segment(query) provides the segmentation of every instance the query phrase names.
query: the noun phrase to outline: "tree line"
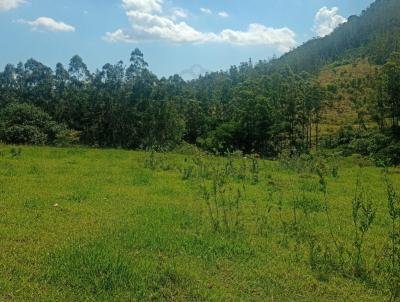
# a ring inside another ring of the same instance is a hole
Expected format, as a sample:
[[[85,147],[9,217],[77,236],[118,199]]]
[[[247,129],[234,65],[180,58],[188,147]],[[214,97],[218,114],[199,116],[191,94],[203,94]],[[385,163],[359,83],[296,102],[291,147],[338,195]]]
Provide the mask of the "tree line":
[[[67,140],[79,136],[79,143],[94,146],[139,149],[153,148],[170,149],[184,141],[211,151],[242,150],[246,152],[258,152],[268,155],[275,155],[285,148],[308,149],[313,145],[311,131],[318,124],[321,107],[326,98],[326,92],[311,74],[295,74],[287,67],[268,75],[261,75],[251,61],[232,68],[226,72],[211,73],[191,82],[186,82],[177,75],[160,79],[151,72],[140,50],[136,49],[132,52],[128,67],[121,61],[114,64],[105,64],[102,69],[91,74],[80,56],[74,56],[70,61],[68,68],[59,63],[54,70],[33,59],[28,60],[25,64],[7,65],[0,75],[1,139],[9,143],[51,143],[57,138]]]
[[[132,52],[128,66],[121,61],[114,64],[105,64],[101,69],[91,74],[80,56],[73,56],[67,68],[59,63],[54,70],[33,59],[29,59],[25,64],[7,65],[0,75],[0,139],[7,143],[28,143],[33,144],[78,142],[85,145],[104,147],[117,147],[133,149],[171,149],[184,142],[196,145],[206,150],[222,153],[227,151],[240,150],[246,153],[256,152],[266,156],[275,157],[284,150],[292,154],[306,152],[320,145],[320,127],[323,108],[335,99],[331,88],[322,86],[315,75],[306,72],[296,73],[287,64],[268,72],[264,69],[265,62],[254,64],[250,61],[232,67],[227,71],[213,72],[187,83],[178,75],[160,79],[150,71],[142,53],[138,48]],[[399,127],[399,95],[400,55],[395,52],[384,66],[376,81],[376,98],[370,103],[374,110],[377,124],[383,129],[389,124],[386,119],[390,118],[392,127]]]

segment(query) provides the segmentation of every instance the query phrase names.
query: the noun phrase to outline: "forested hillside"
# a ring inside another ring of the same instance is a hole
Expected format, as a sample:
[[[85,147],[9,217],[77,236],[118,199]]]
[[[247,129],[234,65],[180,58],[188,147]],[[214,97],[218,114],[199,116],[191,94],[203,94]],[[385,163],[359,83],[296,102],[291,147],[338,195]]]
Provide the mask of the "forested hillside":
[[[400,56],[396,51],[400,50],[400,2],[396,0],[378,0],[359,16],[352,17],[327,37],[314,39],[278,59],[254,63],[250,61],[232,67],[227,71],[213,72],[187,83],[178,75],[160,79],[150,71],[144,55],[138,48],[133,51],[127,65],[121,61],[114,64],[108,63],[92,74],[80,56],[74,56],[66,68],[60,62],[54,70],[33,59],[14,65],[8,64],[0,75],[0,139],[6,143],[31,144],[56,144],[61,145],[77,143],[93,146],[138,149],[172,149],[184,142],[192,144],[209,151],[221,153],[237,150],[247,153],[255,152],[273,158],[283,152],[298,154],[322,147],[339,148],[344,152],[361,152],[367,155],[373,155],[386,163],[394,164],[398,162],[392,155],[395,150],[399,150],[398,135],[400,91]]]
[[[362,12],[360,16],[351,16],[346,23],[342,24],[331,34],[322,38],[316,38],[307,42],[293,51],[288,53],[281,58],[276,60],[271,66],[288,64],[296,72],[306,71],[313,72],[319,71],[322,67],[328,64],[339,61],[351,61],[358,58],[363,58],[367,57],[371,63],[380,64],[380,65],[385,63],[393,51],[400,51],[400,2],[397,0],[376,0],[370,7]]]

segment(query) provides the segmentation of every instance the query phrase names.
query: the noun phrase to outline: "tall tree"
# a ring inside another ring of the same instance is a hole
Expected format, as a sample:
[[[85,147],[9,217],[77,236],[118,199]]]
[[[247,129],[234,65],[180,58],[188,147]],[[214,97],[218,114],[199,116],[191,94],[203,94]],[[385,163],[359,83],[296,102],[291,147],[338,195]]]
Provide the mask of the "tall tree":
[[[388,97],[387,100],[389,102],[388,106],[389,105],[391,112],[392,127],[399,127],[400,101],[400,52],[396,52],[391,55],[389,59],[383,68],[385,77],[385,81],[384,83],[386,92]]]

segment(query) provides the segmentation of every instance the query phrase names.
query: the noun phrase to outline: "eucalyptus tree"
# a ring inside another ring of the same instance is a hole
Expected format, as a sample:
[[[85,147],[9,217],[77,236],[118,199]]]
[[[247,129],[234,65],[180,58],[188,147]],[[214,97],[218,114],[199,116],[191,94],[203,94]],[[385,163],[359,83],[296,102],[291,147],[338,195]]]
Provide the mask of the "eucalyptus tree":
[[[390,111],[392,127],[399,127],[400,103],[400,52],[394,52],[390,57],[386,64],[383,67],[384,76],[385,76],[384,80],[384,84],[385,90],[387,94],[387,100]]]

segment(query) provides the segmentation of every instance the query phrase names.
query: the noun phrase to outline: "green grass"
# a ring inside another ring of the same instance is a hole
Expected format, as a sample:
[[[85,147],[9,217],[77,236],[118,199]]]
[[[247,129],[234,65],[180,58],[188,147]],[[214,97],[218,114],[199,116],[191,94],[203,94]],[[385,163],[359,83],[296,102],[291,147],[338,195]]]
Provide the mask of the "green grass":
[[[138,152],[76,148],[23,147],[20,156],[11,156],[11,146],[0,146],[0,301],[382,301],[388,299],[388,291],[384,283],[385,275],[376,271],[388,240],[390,222],[387,213],[385,187],[380,169],[368,165],[360,170],[356,158],[340,160],[338,177],[327,176],[329,209],[335,237],[348,251],[352,250],[353,230],[351,209],[357,175],[361,175],[361,182],[369,188],[373,202],[377,209],[377,216],[365,241],[365,259],[370,278],[360,278],[351,274],[351,266],[348,261],[345,269],[335,269],[318,259],[311,262],[309,245],[311,236],[322,249],[332,246],[317,175],[305,170],[298,172],[283,167],[276,162],[260,161],[259,183],[252,186],[249,171],[243,198],[240,202],[240,224],[229,231],[213,231],[207,210],[200,188],[202,181],[195,172],[187,174],[184,168],[193,165],[192,157],[178,154],[156,155],[157,159],[163,158],[161,167],[153,170],[145,167],[149,154]],[[400,170],[390,169],[390,179],[400,188]],[[209,158],[208,165],[212,168],[227,160],[222,158]],[[236,189],[243,185],[241,179],[233,178],[228,181]],[[298,225],[293,225],[293,205],[297,206]],[[240,165],[238,158],[233,164],[237,169]]]

